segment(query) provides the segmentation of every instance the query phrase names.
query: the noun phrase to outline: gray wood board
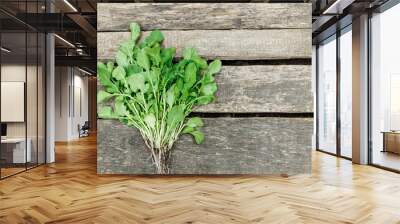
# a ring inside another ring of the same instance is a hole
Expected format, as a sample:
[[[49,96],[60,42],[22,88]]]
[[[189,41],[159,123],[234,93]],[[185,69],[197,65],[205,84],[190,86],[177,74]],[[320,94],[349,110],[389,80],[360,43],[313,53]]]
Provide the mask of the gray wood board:
[[[288,174],[310,173],[311,168],[311,140],[314,121],[310,118],[277,118],[259,117],[257,118],[204,118],[205,124],[203,129],[205,136],[205,142],[200,145],[196,145],[190,136],[186,135],[181,136],[174,146],[170,166],[172,174]],[[154,174],[154,169],[151,160],[149,151],[145,148],[143,141],[137,130],[126,126],[115,120],[98,120],[98,154],[97,169],[99,174]]]
[[[257,65],[253,66],[224,66],[220,73],[215,76],[218,87],[216,102],[196,108],[194,112],[220,112],[241,113],[264,112],[293,112],[300,113],[313,111],[313,100],[311,82],[311,65]]]
[[[218,113],[263,113],[261,112],[305,113],[313,111],[313,101],[311,75],[311,65],[256,65],[254,66],[223,66],[221,72],[215,75],[218,88],[216,100],[210,104],[193,108],[195,112]],[[104,90],[99,83],[98,90]],[[99,105],[110,105],[108,103]]]
[[[311,58],[311,29],[271,29],[267,30],[203,30],[181,31],[163,31],[165,38],[164,45],[168,47],[175,47],[177,50],[177,57],[181,56],[182,50],[186,47],[192,47],[196,48],[199,54],[208,59],[233,60],[255,60],[282,59]],[[110,59],[114,59],[117,50],[120,43],[129,39],[129,32],[98,32],[98,59],[103,60]],[[147,36],[149,32],[144,32],[144,36]]]
[[[257,29],[288,28],[292,29],[301,28],[311,28],[311,4],[307,3],[300,3],[296,4],[290,3],[276,3],[272,4],[266,3],[262,4],[246,3],[227,3],[223,4],[217,3],[184,3],[180,4],[168,3],[156,3],[152,4],[146,3],[129,3],[125,4],[115,3],[98,3],[98,31],[128,31],[130,22],[138,22],[141,26],[142,30],[152,30],[156,29],[169,30],[198,30],[241,29]]]

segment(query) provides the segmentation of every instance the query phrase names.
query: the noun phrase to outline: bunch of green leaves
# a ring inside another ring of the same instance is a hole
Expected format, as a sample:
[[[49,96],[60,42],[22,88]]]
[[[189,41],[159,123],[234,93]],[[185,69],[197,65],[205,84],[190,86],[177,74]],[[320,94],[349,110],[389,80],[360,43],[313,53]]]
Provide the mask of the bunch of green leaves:
[[[99,79],[103,87],[98,93],[97,99],[98,103],[110,102],[99,109],[98,116],[105,119],[118,119],[124,124],[135,127],[140,131],[148,147],[166,150],[170,149],[175,141],[181,133],[189,134],[193,136],[196,143],[200,145],[204,140],[204,135],[199,128],[203,126],[203,121],[198,117],[187,118],[195,106],[208,104],[215,100],[215,94],[217,90],[217,86],[213,76],[221,70],[221,62],[217,59],[208,64],[206,60],[200,57],[194,48],[184,48],[183,57],[178,61],[174,60],[176,48],[164,48],[162,44],[164,37],[160,31],[156,30],[151,32],[143,41],[139,42],[141,30],[138,24],[132,23],[130,27],[131,34],[130,39],[120,44],[116,57],[116,64],[114,61],[106,63],[99,62],[97,66]]]

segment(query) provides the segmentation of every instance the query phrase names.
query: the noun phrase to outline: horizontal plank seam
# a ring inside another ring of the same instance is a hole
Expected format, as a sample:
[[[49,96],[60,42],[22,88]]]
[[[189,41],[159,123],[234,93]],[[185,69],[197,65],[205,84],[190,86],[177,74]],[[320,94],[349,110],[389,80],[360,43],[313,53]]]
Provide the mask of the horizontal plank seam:
[[[222,60],[222,66],[244,66],[263,65],[311,65],[312,61],[311,62],[311,58],[297,58],[295,59],[272,59],[252,60]],[[207,61],[210,63],[212,60]]]
[[[247,28],[231,29],[227,28],[227,29],[185,29],[158,29],[161,31],[186,31],[201,30],[205,30],[224,31],[229,31],[248,30],[310,30],[313,28],[311,27],[297,27],[299,28],[293,27],[286,27],[278,28],[280,27],[276,27],[272,28],[262,28],[258,29],[254,28]],[[100,29],[99,28],[98,32],[108,33],[112,32],[116,33],[121,32],[129,32],[129,30],[127,29],[118,29],[112,30],[104,29],[106,30]],[[156,29],[150,30],[144,29],[141,30],[144,31],[149,31],[158,30]]]
[[[105,2],[96,3],[101,5],[116,4],[125,3],[129,4],[140,3],[222,3],[220,4],[227,3],[252,3],[252,4],[256,3],[260,3],[264,4],[269,3],[267,4],[280,3],[294,3],[299,4],[297,3],[302,3],[307,4],[312,2],[308,0],[255,0],[222,0],[224,1],[218,0],[175,0],[177,1],[169,0],[138,0],[134,2]]]
[[[211,112],[213,113],[205,112],[193,112],[187,117],[192,117],[213,118],[247,118],[268,117],[289,118],[313,118],[315,113],[311,112],[295,112],[291,113],[287,112],[253,112],[239,113],[217,112]],[[110,119],[106,119],[98,118],[98,120],[108,120]]]
[[[247,60],[242,59],[240,60],[221,60],[223,68],[225,66],[250,66],[261,65],[259,66],[266,65],[311,65],[312,61],[311,62],[311,58],[295,58],[293,59],[267,59],[253,60],[255,59]],[[106,62],[104,61],[115,60],[112,58],[105,59],[102,58],[97,61]],[[180,57],[177,57],[173,60],[176,62],[180,60]],[[214,60],[208,60],[208,63],[212,62]]]
[[[292,118],[313,118],[314,115],[313,112],[292,112],[294,113],[286,112],[252,112],[240,113],[218,112],[211,112],[213,113],[205,112],[193,112],[188,116],[190,117],[194,117],[196,116],[206,118],[219,118],[223,117],[240,118],[244,118],[265,117],[273,117]]]

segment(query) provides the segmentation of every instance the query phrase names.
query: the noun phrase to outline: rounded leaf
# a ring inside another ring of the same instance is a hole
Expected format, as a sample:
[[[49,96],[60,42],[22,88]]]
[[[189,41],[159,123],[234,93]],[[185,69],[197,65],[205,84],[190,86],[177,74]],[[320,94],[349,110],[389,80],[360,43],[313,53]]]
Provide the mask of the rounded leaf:
[[[125,78],[126,74],[126,73],[123,67],[121,66],[117,66],[119,67],[115,68],[112,74],[113,77],[117,80],[121,80]]]
[[[128,77],[127,80],[128,84],[130,88],[133,92],[137,92],[138,90],[142,90],[140,91],[145,92],[146,88],[145,83],[145,79],[142,73],[138,73]]]
[[[204,138],[205,138],[203,133],[201,131],[197,130],[194,131],[189,133],[190,134],[194,137],[196,144],[202,144],[204,142]]]
[[[154,115],[155,114],[149,113],[151,114],[147,114],[144,118],[145,123],[151,128],[154,128],[156,123],[156,119]]]
[[[215,60],[209,64],[208,68],[207,73],[212,74],[218,73],[221,69],[222,64],[220,60]]]
[[[111,107],[107,106],[100,108],[99,112],[98,113],[98,117],[104,119],[114,119],[118,117],[119,116],[116,116],[113,112]]]
[[[194,128],[198,127],[202,127],[204,124],[201,118],[199,117],[194,117],[190,118],[186,124],[186,126]]]
[[[210,95],[214,95],[214,94],[217,90],[218,88],[215,82],[213,82],[211,83],[205,84],[201,89],[201,93],[206,96]]]
[[[97,95],[97,103],[100,103],[109,99],[114,96],[112,95],[114,94],[111,94],[102,90],[100,90]]]

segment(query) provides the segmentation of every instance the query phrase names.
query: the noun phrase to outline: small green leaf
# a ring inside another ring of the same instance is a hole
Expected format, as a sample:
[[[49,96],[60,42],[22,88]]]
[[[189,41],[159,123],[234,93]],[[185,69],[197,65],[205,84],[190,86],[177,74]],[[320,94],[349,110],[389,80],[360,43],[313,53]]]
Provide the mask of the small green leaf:
[[[167,90],[166,97],[166,101],[170,108],[173,106],[175,99],[175,92],[174,94],[175,85],[173,85],[173,87],[172,85],[168,91]]]
[[[211,74],[211,75],[219,72],[221,69],[222,64],[220,60],[215,60],[209,64],[208,68],[207,73]]]
[[[204,135],[201,131],[195,130],[195,131],[188,133],[190,134],[194,137],[196,144],[202,144],[204,140]]]
[[[201,105],[205,105],[211,103],[215,98],[216,97],[212,96],[208,95],[210,96],[202,96],[198,98],[196,102],[197,102],[197,104]]]
[[[107,68],[103,63],[99,62],[98,61],[97,67],[97,71],[100,82],[104,87],[106,87],[107,92],[113,93],[117,93],[118,91],[118,89],[111,80],[111,74]]]
[[[114,107],[115,111],[115,114],[119,116],[125,116],[127,113],[126,107],[125,106],[123,100],[117,100],[116,98]]]
[[[98,113],[98,117],[104,119],[114,119],[119,117],[117,116],[113,113],[113,112],[111,107],[107,106],[100,108],[99,112]]]
[[[137,59],[137,64],[141,67],[146,70],[149,70],[150,69],[150,65],[148,57],[144,49],[142,49],[142,50],[138,52]]]
[[[195,49],[193,48],[185,48],[183,51],[183,58],[186,60],[191,60],[192,58],[193,57],[197,55],[197,53]]]
[[[212,95],[216,92],[218,88],[215,82],[211,83],[209,83],[205,85],[201,88],[201,93],[206,96],[211,95]]]
[[[142,70],[139,66],[135,65],[128,65],[126,74],[128,77],[137,73],[142,72]]]
[[[116,56],[116,60],[118,65],[123,67],[127,67],[129,65],[128,56],[124,53],[122,51],[118,51]]]
[[[117,80],[121,80],[125,78],[126,74],[124,68],[121,66],[117,66],[114,70],[112,74],[113,77]]]
[[[135,45],[136,44],[132,41],[126,41],[122,43],[121,42],[119,50],[123,52],[126,56],[132,55],[133,49]]]
[[[172,61],[175,55],[176,51],[176,49],[174,48],[164,48],[166,49],[162,49],[161,54],[162,61],[165,63],[170,62]]]
[[[151,128],[154,128],[156,123],[156,119],[153,113],[149,113],[151,114],[147,114],[144,118],[145,123]]]
[[[188,134],[196,130],[195,129],[195,128],[187,126],[185,126],[185,127],[182,131],[183,134]]]
[[[176,105],[172,107],[172,108],[169,112],[167,118],[167,125],[171,126],[175,126],[182,121],[183,121],[184,117],[184,111],[183,111],[181,106],[177,105]]]
[[[142,73],[138,73],[133,75],[127,78],[127,83],[128,81],[129,86],[133,92],[137,92],[138,90],[142,90],[140,91],[145,92],[145,81],[144,77]]]
[[[152,31],[148,37],[144,40],[144,44],[147,46],[151,46],[150,47],[157,43],[161,43],[164,39],[164,37],[162,33],[158,30],[153,30],[155,31]]]
[[[153,64],[157,65],[161,62],[160,47],[159,45],[155,45],[154,47],[150,48],[144,48],[146,52],[146,53],[150,58],[153,63]]]
[[[185,83],[185,87],[188,88],[192,87],[196,82],[196,75],[197,69],[195,64],[194,63],[190,63],[186,66],[185,71],[184,81]]]
[[[115,95],[109,93],[102,90],[100,90],[97,95],[97,103],[101,103],[102,102],[108,100]]]
[[[112,61],[108,61],[110,62],[107,62],[107,69],[110,75],[111,73],[112,75],[113,68],[114,70],[114,64],[116,64]]]
[[[204,124],[201,118],[199,117],[193,117],[189,119],[186,124],[187,127],[197,128],[198,127],[202,127]]]
[[[138,38],[140,35],[140,26],[136,23],[131,23],[130,26],[131,36],[131,40],[135,43]]]
[[[192,57],[192,59],[196,64],[196,65],[202,69],[203,69],[207,68],[208,64],[207,66],[207,61],[204,59],[196,55],[197,56]]]
[[[205,84],[211,83],[215,81],[215,80],[212,74],[206,73],[203,78],[202,83]]]
[[[100,81],[104,81],[109,80],[110,76],[111,73],[108,70],[105,64],[101,62],[98,62],[97,65],[97,73],[99,76]]]

